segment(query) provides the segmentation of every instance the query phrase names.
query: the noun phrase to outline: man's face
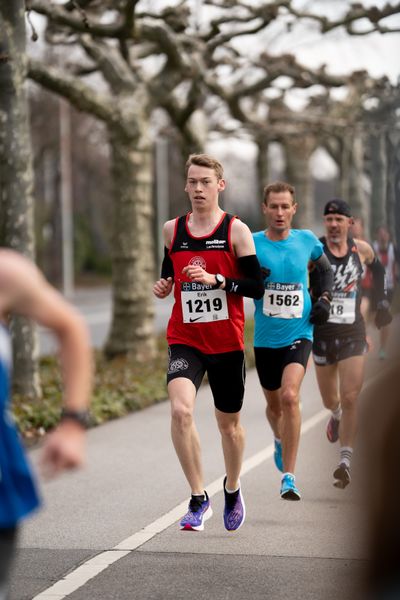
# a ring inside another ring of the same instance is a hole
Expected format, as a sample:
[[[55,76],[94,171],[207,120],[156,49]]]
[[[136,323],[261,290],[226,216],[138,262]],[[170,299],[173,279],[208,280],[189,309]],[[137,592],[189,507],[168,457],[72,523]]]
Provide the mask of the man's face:
[[[271,192],[268,197],[267,202],[262,204],[262,208],[263,212],[266,217],[269,229],[270,229],[278,233],[281,233],[291,228],[291,223],[297,208],[297,204],[293,202],[293,197],[289,191],[285,191],[283,192]]]
[[[380,246],[383,248],[387,247],[389,243],[390,236],[389,232],[385,228],[381,227],[378,229],[377,236],[377,240]]]
[[[334,214],[329,214],[324,217],[324,222],[326,233],[327,238],[331,243],[336,244],[340,243],[347,239],[350,226],[351,219],[349,217],[336,213],[332,213]]]
[[[188,194],[193,208],[200,210],[207,208],[218,202],[218,196],[219,192],[225,189],[225,179],[220,179],[218,180],[215,172],[213,169],[201,166],[191,165],[189,168],[186,181],[185,190]]]

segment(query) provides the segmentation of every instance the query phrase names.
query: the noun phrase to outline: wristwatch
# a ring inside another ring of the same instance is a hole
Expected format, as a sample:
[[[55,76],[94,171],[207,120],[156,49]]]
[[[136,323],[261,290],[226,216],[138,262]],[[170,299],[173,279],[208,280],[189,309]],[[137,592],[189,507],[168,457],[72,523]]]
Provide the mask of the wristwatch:
[[[225,277],[219,273],[218,273],[216,274],[215,275],[216,283],[213,287],[212,285],[212,289],[217,289],[221,287],[221,285],[223,285],[225,281]]]
[[[91,424],[91,419],[90,414],[88,410],[75,410],[63,408],[61,414],[60,420],[70,420],[74,421],[80,425],[86,430]]]

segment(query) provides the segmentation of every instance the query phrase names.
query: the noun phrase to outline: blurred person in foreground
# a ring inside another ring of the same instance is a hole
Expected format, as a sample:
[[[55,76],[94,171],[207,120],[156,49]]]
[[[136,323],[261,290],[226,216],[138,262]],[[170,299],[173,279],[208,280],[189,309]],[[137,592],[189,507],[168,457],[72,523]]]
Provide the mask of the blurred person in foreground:
[[[366,589],[362,590],[362,600],[398,600],[400,596],[400,553],[399,549],[400,531],[400,514],[399,507],[400,487],[398,475],[400,462],[400,413],[399,390],[400,349],[398,344],[395,350],[397,357],[393,358],[361,395],[360,440],[360,454],[363,458],[362,481],[362,494],[367,510],[367,536],[368,558],[366,565]]]
[[[41,466],[46,477],[54,476],[64,470],[82,466],[85,454],[85,428],[88,418],[87,410],[91,388],[92,372],[91,355],[87,330],[78,314],[45,279],[35,265],[23,256],[9,249],[0,248],[0,600],[6,600],[8,593],[8,581],[21,521],[40,506],[40,501],[33,475],[10,412],[11,360],[11,343],[7,325],[11,315],[19,315],[27,317],[46,327],[55,334],[59,342],[64,388],[64,401],[60,424],[46,437],[42,451]]]
[[[360,310],[362,273],[364,264],[371,269],[374,287],[378,302],[375,317],[375,323],[378,329],[390,323],[392,319],[384,287],[384,269],[370,244],[362,240],[352,238],[349,232],[352,219],[350,206],[343,199],[332,199],[325,205],[324,214],[325,236],[320,239],[334,272],[333,295],[329,319],[325,324],[315,326],[314,330],[313,353],[318,383],[324,406],[332,412],[327,427],[327,437],[330,442],[340,441],[339,462],[333,473],[335,487],[343,489],[351,482],[350,469],[357,428],[358,397],[363,384],[365,355],[368,350],[364,320]],[[313,271],[310,275],[310,288],[313,295],[319,298],[320,291],[318,282]]]

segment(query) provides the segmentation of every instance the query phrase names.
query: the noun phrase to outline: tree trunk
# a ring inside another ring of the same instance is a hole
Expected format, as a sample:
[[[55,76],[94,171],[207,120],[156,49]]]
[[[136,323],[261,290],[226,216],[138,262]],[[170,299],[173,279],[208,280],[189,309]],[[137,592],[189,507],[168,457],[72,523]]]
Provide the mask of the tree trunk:
[[[0,3],[0,38],[1,42],[0,55],[0,185],[1,243],[16,250],[33,259],[34,252],[33,201],[32,194],[33,180],[29,128],[28,110],[25,87],[26,69],[25,38],[25,8],[23,0]],[[12,325],[13,344],[15,364],[14,371],[14,387],[15,391],[31,398],[39,398],[41,393],[37,365],[38,345],[36,331],[34,325],[25,319],[15,318]]]
[[[154,311],[152,299],[152,287],[155,276],[155,256],[156,252],[152,223],[153,216],[152,197],[152,159],[149,141],[143,130],[147,124],[142,123],[142,132],[141,139],[128,140],[118,131],[112,131],[110,137],[112,152],[113,210],[112,238],[113,300],[113,313],[111,329],[105,348],[105,354],[110,358],[119,355],[129,355],[136,361],[143,362],[153,357],[156,349],[154,330]]]
[[[389,158],[388,162],[387,193],[387,208],[388,226],[397,249],[400,249],[400,130],[394,127],[387,133],[387,154]]]
[[[310,157],[316,146],[314,138],[310,136],[302,135],[300,136],[289,136],[283,139],[283,146],[285,151],[286,163],[286,175],[287,181],[295,187],[298,206],[294,221],[294,227],[313,229],[314,219],[313,182],[310,167]]]
[[[386,137],[384,131],[376,130],[370,136],[371,183],[370,220],[370,239],[373,239],[374,230],[381,225],[387,224],[386,204],[387,190],[387,170]]]
[[[263,202],[263,192],[265,187],[268,183],[269,177],[268,150],[269,146],[269,139],[264,135],[255,135],[254,140],[257,146],[256,169],[257,176],[258,194],[259,203]]]
[[[345,198],[350,205],[352,210],[353,216],[362,218],[364,225],[365,231],[369,231],[369,215],[367,199],[364,189],[364,142],[362,132],[357,128],[353,134],[351,149],[349,176],[349,196]]]

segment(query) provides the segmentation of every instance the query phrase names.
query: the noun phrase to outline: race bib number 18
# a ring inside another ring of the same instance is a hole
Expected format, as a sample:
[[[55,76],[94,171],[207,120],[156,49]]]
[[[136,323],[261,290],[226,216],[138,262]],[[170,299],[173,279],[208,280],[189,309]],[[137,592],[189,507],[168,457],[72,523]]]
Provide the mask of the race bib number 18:
[[[329,323],[348,324],[354,323],[356,316],[356,294],[353,292],[342,292],[344,293],[335,292],[331,303],[330,312]]]
[[[203,284],[189,283],[183,283],[181,291],[181,303],[184,323],[197,323],[212,322],[229,319],[229,314],[228,310],[226,292],[223,290],[204,289]]]
[[[264,296],[263,307],[263,312],[266,316],[286,319],[301,318],[303,313],[304,300],[302,284],[278,283],[269,282],[267,285]]]

